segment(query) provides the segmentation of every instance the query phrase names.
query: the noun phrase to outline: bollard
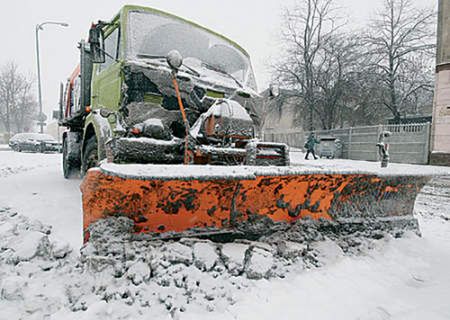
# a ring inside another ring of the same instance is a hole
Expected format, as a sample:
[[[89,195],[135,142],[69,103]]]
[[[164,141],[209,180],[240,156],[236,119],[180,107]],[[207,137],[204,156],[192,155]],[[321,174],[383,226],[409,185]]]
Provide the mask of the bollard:
[[[381,157],[381,167],[385,169],[388,165],[390,157],[389,156],[389,146],[386,140],[392,135],[392,133],[388,131],[384,131],[380,134],[379,139],[377,145],[380,157]]]

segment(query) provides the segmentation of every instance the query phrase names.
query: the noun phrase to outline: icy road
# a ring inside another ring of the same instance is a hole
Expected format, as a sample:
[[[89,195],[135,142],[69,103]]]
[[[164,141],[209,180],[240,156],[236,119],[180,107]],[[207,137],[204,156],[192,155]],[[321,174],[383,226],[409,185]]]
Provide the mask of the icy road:
[[[346,254],[336,245],[329,241],[319,242],[316,246],[321,267],[304,270],[299,268],[287,273],[284,279],[276,278],[257,280],[244,280],[244,289],[233,292],[233,303],[223,307],[209,310],[197,309],[180,313],[165,313],[165,309],[149,310],[149,306],[135,304],[131,306],[113,301],[110,305],[104,302],[88,301],[87,310],[73,313],[64,306],[64,302],[52,304],[52,308],[37,312],[39,306],[46,303],[34,304],[10,286],[19,275],[13,267],[3,268],[0,274],[0,319],[41,319],[45,313],[51,319],[145,319],[149,317],[156,319],[323,319],[365,319],[369,320],[386,319],[450,319],[450,232],[450,178],[438,178],[424,189],[417,201],[415,210],[421,224],[422,238],[411,234],[401,239],[388,238],[369,242],[361,247],[358,254]],[[82,220],[79,180],[64,180],[61,173],[61,156],[57,154],[39,154],[17,153],[0,149],[0,209],[7,208],[29,218],[52,226],[52,236],[66,240],[76,253],[80,247]],[[50,288],[63,288],[72,278],[63,276],[50,278]],[[20,280],[36,284],[32,278],[49,271],[30,272],[29,278]],[[47,294],[46,290],[36,289],[41,298]],[[0,238],[4,229],[0,223]],[[316,166],[321,162],[310,162]]]

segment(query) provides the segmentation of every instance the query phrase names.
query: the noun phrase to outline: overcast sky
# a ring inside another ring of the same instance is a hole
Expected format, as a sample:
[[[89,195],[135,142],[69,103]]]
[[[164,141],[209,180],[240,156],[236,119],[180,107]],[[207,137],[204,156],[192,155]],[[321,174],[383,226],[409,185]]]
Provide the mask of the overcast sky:
[[[126,1],[120,0],[0,0],[0,29],[1,41],[0,66],[12,60],[17,63],[22,71],[36,77],[35,25],[45,21],[62,21],[71,24],[68,28],[50,25],[40,32],[41,72],[44,111],[49,115],[52,109],[57,109],[59,93],[59,83],[66,80],[77,63],[78,56],[77,43],[80,39],[85,38],[91,22],[99,20],[108,20],[119,11],[120,7],[125,4],[137,4],[157,8],[189,19],[233,39],[247,50],[251,56],[257,79],[259,90],[265,89],[271,80],[266,68],[270,58],[282,53],[277,51],[277,39],[282,21],[281,16],[283,8],[292,4],[295,0],[169,0]],[[356,27],[364,25],[381,5],[383,0],[335,0],[337,5],[342,8],[342,15]],[[437,0],[413,0],[418,6],[433,6]]]

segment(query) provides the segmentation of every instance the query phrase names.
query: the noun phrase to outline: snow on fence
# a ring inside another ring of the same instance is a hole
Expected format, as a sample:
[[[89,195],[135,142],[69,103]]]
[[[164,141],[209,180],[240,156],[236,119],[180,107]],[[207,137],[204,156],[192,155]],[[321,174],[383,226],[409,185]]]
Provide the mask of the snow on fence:
[[[346,159],[375,161],[379,160],[378,151],[376,145],[379,136],[382,131],[389,131],[393,134],[388,140],[390,153],[392,162],[418,164],[427,164],[429,155],[430,127],[430,123],[423,123],[419,124],[384,125],[357,127],[327,130],[315,130],[317,137],[332,136],[342,141],[342,158]],[[264,141],[287,143],[291,147],[303,149],[304,144],[310,132],[299,129],[293,129],[285,131],[276,131],[272,129],[266,129],[264,133]]]

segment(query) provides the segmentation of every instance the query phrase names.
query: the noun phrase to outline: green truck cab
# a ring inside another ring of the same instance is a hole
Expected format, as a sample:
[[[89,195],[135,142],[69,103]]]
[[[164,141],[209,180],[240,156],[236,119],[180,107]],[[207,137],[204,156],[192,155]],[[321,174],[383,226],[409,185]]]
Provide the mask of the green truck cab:
[[[91,26],[88,42],[80,41],[80,63],[71,76],[61,94],[60,125],[67,128],[63,138],[63,166],[65,178],[82,173],[104,160],[120,163],[182,163],[188,151],[190,163],[232,165],[243,164],[265,164],[288,165],[287,146],[278,144],[265,144],[254,140],[259,121],[257,113],[258,96],[255,79],[248,53],[233,41],[185,19],[151,8],[127,5],[109,22],[99,22]],[[184,106],[186,117],[180,111]],[[175,85],[179,87],[178,96]]]

